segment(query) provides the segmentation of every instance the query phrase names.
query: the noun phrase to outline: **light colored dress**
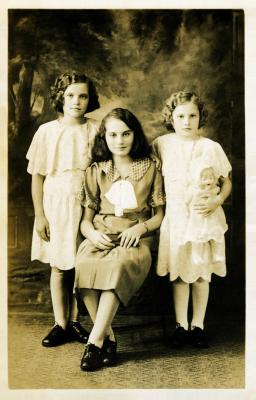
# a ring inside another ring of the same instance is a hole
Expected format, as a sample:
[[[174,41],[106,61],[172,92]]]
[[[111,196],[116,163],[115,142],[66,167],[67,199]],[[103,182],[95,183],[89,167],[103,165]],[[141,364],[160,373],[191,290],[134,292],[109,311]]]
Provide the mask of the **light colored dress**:
[[[170,280],[173,281],[179,277],[185,282],[190,283],[194,282],[200,277],[207,281],[211,281],[211,274],[214,273],[220,276],[226,276],[226,267],[225,258],[220,261],[216,261],[212,256],[212,250],[209,243],[204,249],[206,253],[203,258],[209,262],[205,263],[199,263],[193,260],[191,242],[187,242],[185,237],[188,223],[189,216],[186,199],[190,184],[192,178],[190,174],[191,168],[191,163],[198,158],[201,157],[212,165],[218,176],[227,177],[231,170],[231,166],[220,144],[210,139],[202,137],[195,141],[191,140],[185,140],[174,133],[172,133],[157,138],[152,144],[153,150],[162,162],[162,173],[164,178],[166,197],[166,212],[161,226],[157,267],[157,274],[163,276],[170,273]],[[225,242],[221,243],[223,255],[225,252]]]
[[[161,172],[156,169],[155,162],[149,159],[133,160],[130,174],[123,180],[111,160],[94,164],[86,170],[84,185],[84,195],[83,205],[95,210],[96,214],[93,220],[93,224],[96,229],[108,235],[114,240],[124,230],[150,218],[153,208],[164,204],[163,182]],[[122,248],[117,242],[113,249],[99,250],[87,239],[82,242],[79,248],[76,261],[76,287],[103,290],[114,290],[123,305],[127,305],[131,297],[140,287],[148,274],[151,263],[151,253],[150,249],[155,235],[151,234],[141,238],[138,247]]]
[[[34,136],[26,157],[29,161],[27,170],[31,174],[39,174],[45,176],[43,187],[43,204],[45,215],[49,223],[50,233],[50,242],[45,242],[37,233],[34,225],[32,241],[31,256],[32,261],[36,259],[49,264],[53,267],[58,267],[59,269],[66,270],[74,268],[77,249],[79,242],[79,225],[82,213],[82,209],[79,198],[85,170],[91,163],[91,150],[97,130],[96,120],[88,119],[85,124],[72,126],[63,124],[58,120],[51,121],[40,126]]]

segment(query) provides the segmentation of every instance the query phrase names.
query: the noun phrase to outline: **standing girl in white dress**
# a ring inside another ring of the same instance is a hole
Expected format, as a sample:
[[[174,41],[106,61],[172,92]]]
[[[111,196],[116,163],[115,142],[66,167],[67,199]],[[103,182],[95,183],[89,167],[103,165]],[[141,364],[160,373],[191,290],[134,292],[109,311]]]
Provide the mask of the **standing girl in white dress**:
[[[164,110],[164,116],[166,127],[173,132],[157,138],[153,143],[153,149],[162,162],[162,172],[164,177],[166,196],[166,213],[161,226],[157,270],[158,275],[162,276],[170,274],[170,279],[173,283],[173,291],[176,322],[176,329],[171,338],[172,347],[181,347],[186,344],[189,339],[195,347],[204,348],[209,346],[204,329],[204,321],[209,295],[209,284],[212,272],[222,277],[226,275],[226,268],[225,259],[218,261],[212,257],[209,241],[205,247],[207,257],[203,263],[194,262],[192,255],[192,247],[191,242],[184,240],[188,223],[189,215],[186,200],[191,178],[190,173],[192,163],[199,158],[206,160],[214,169],[219,177],[220,190],[218,194],[204,196],[193,205],[194,210],[207,218],[222,204],[231,192],[231,182],[229,178],[231,166],[220,144],[210,139],[201,136],[201,129],[204,125],[207,117],[207,113],[204,105],[195,93],[186,91],[181,91],[171,95],[167,101]],[[188,336],[188,306],[191,286],[192,291],[193,314],[190,326],[190,333]],[[222,244],[224,252],[224,241]]]
[[[48,335],[42,341],[42,345],[48,347],[56,346],[71,340],[77,340],[86,344],[88,334],[78,321],[78,313],[77,306],[73,292],[75,258],[79,241],[79,227],[82,211],[79,198],[79,194],[85,170],[91,163],[91,150],[97,130],[95,121],[84,116],[86,112],[93,111],[99,107],[98,96],[91,80],[86,75],[73,72],[63,74],[56,79],[55,84],[51,88],[51,100],[55,109],[58,113],[57,119],[41,125],[35,134],[27,154],[29,162],[28,171],[32,176],[32,193],[35,215],[35,219],[32,242],[31,259],[50,264],[51,270],[50,287],[55,323]]]

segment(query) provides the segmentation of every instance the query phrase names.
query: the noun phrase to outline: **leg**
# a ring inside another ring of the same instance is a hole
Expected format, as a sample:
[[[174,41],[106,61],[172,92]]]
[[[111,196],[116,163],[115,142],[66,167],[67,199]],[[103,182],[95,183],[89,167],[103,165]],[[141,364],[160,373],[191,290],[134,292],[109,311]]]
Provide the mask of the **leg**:
[[[99,301],[101,297],[101,292],[97,290],[89,289],[80,289],[80,293],[83,300],[89,313],[91,319],[94,324],[95,322],[99,304]],[[108,329],[106,329],[105,337],[109,337],[110,341],[115,341],[115,337],[111,326],[111,324]]]
[[[74,291],[75,268],[65,271],[66,285],[68,289],[69,309],[68,316],[69,314],[69,321],[67,329],[67,334],[70,341],[77,341],[81,343],[87,343],[88,338],[89,334],[82,326],[79,321],[79,315],[77,303]]]
[[[103,291],[100,296],[97,312],[93,328],[91,332],[89,337],[88,342],[92,343],[101,348],[103,344],[104,339],[109,331],[113,319],[118,309],[120,302],[118,298],[113,291]]]
[[[194,326],[200,327],[198,328],[204,329],[204,320],[208,301],[209,295],[209,282],[206,281],[201,279],[197,281],[192,284],[192,290],[193,312],[193,318],[191,324],[192,328]]]
[[[86,306],[88,303],[88,310],[92,318],[95,318],[94,326],[90,334],[80,365],[81,369],[87,371],[92,371],[102,367],[104,365],[109,366],[115,364],[116,352],[116,343],[108,340],[108,342],[104,341],[106,334],[109,330],[113,319],[117,311],[120,302],[119,300],[113,291],[104,291],[100,294],[96,316],[94,314],[97,304],[98,293],[91,294],[90,292],[96,292],[92,290],[85,290],[85,296],[87,292]]]
[[[188,311],[189,293],[190,291],[189,284],[184,282],[180,280],[176,280],[173,284],[173,290],[174,304],[176,320],[176,329],[171,337],[170,345],[174,348],[180,348],[184,346],[187,342],[188,320]]]
[[[53,309],[55,320],[55,325],[46,337],[42,341],[42,345],[46,347],[51,347],[59,345],[64,343],[68,340],[66,330],[68,320],[69,312],[69,288],[67,283],[66,274],[67,271],[62,271],[56,267],[52,267],[51,272],[50,285]]]
[[[63,271],[55,267],[54,266],[51,270],[50,286],[52,302],[54,315],[56,323],[65,330],[68,322],[69,306],[69,288],[67,285],[65,273],[67,271]]]
[[[200,279],[192,284],[192,289],[193,311],[193,318],[191,324],[191,342],[195,347],[200,348],[208,348],[209,346],[204,330],[204,320],[208,301],[209,293],[209,282]]]
[[[175,310],[176,322],[178,324],[186,330],[188,330],[188,311],[189,293],[190,289],[189,288],[189,284],[184,282],[180,280],[176,280],[173,284],[173,288],[174,306]]]

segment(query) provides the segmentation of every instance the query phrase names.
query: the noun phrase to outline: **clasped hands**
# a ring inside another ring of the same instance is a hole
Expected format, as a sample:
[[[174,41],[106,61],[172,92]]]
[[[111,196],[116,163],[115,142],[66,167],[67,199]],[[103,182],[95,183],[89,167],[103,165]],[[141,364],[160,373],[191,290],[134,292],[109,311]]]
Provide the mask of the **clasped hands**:
[[[143,224],[139,223],[134,226],[124,230],[124,231],[117,236],[120,238],[120,246],[126,248],[130,248],[131,246],[135,247],[138,245],[140,238],[145,231]],[[95,247],[101,250],[109,250],[116,246],[108,235],[101,232],[97,230],[93,229],[87,237],[92,243]]]

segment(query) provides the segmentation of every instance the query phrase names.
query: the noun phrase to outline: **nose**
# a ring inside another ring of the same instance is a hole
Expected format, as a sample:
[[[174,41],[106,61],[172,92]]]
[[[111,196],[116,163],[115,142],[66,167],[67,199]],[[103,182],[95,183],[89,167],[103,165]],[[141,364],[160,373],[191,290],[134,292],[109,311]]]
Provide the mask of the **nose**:
[[[184,119],[184,125],[187,126],[189,125],[190,121],[189,116],[185,116]]]
[[[73,103],[77,105],[81,102],[80,101],[79,96],[74,96],[73,99]]]
[[[118,134],[120,135],[117,135],[117,144],[119,145],[123,143],[123,138],[122,134]]]

